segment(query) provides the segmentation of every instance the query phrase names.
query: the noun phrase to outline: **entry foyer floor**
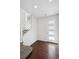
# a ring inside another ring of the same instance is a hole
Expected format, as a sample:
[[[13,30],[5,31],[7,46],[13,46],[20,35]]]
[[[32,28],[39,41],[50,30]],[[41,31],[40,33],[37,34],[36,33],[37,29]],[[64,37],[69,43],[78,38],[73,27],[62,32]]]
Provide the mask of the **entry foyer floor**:
[[[32,53],[25,59],[59,59],[59,48],[58,44],[45,42],[41,41],[36,41],[32,46],[33,50]]]

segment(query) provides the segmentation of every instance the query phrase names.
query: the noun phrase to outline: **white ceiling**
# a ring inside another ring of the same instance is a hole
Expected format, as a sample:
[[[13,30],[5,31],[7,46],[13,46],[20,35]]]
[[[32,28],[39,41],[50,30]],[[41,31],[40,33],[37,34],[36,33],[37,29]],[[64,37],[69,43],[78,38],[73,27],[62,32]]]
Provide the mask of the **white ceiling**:
[[[21,0],[20,3],[21,4],[20,7],[31,14],[32,15],[36,17],[43,17],[53,15],[59,12],[59,0],[54,0],[51,2],[48,1],[50,0]],[[39,6],[37,7],[39,8],[34,8],[35,5]]]

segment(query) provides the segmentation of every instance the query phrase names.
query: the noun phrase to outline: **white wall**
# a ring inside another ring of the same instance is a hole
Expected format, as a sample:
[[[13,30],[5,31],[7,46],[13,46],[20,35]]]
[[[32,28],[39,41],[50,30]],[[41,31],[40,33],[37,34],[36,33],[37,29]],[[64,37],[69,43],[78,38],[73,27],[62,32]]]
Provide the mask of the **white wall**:
[[[23,35],[22,36],[22,32],[25,28],[26,30],[27,24],[26,20],[27,22],[27,17],[31,14],[29,14],[21,8],[20,9],[20,36],[21,34],[20,38],[20,42],[23,42],[24,45],[28,45],[29,46],[36,41],[37,37],[37,21],[33,16],[32,19],[32,25],[31,23],[32,27],[31,30],[30,28],[28,32]]]
[[[33,16],[32,18],[32,27],[25,35],[24,33],[23,40],[24,43],[22,44],[29,46],[33,44],[37,39],[37,18],[36,20]]]
[[[46,41],[50,41],[48,39],[48,22],[50,19],[55,20],[56,20],[56,27],[58,25],[58,13],[57,15],[49,16],[50,17],[39,18],[38,21],[38,29],[37,27],[38,31],[37,29],[38,33],[38,40]],[[57,33],[56,41],[55,39],[53,42],[58,43],[58,31]],[[56,32],[57,31],[59,30],[56,28]]]
[[[24,13],[23,9],[20,8],[20,42],[22,42],[22,30],[24,29],[25,23],[25,11]]]

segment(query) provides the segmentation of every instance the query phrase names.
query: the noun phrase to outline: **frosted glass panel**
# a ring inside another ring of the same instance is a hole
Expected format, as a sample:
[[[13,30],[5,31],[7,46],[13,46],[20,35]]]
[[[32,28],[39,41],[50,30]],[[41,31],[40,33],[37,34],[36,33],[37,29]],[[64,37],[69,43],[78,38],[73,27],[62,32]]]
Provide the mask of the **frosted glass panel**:
[[[48,35],[55,35],[55,31],[50,31],[49,30]]]
[[[55,21],[53,19],[51,22],[50,20],[48,24],[55,24]]]
[[[50,39],[48,40],[55,40],[55,37],[51,36],[47,37]]]
[[[47,29],[51,30],[55,30],[55,26],[49,26],[49,28]]]

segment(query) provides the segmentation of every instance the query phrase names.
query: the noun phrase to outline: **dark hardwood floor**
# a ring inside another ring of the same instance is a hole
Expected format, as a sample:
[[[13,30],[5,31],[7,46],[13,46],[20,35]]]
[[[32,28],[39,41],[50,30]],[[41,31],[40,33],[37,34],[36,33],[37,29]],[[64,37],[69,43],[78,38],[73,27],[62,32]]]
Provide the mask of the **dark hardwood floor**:
[[[28,56],[29,57],[25,59],[59,59],[59,48],[58,44],[51,43],[39,41],[37,41],[32,45],[33,49],[32,53]]]

